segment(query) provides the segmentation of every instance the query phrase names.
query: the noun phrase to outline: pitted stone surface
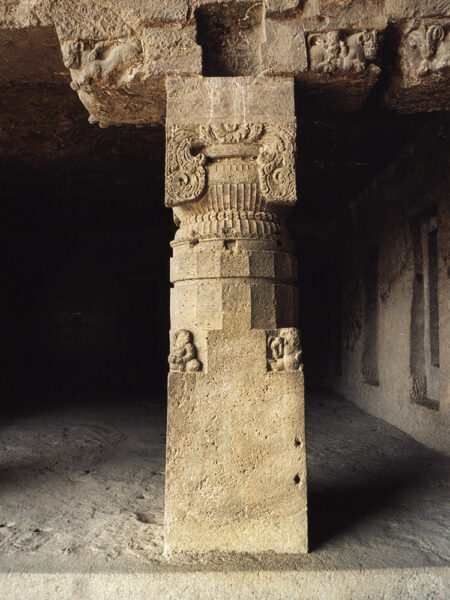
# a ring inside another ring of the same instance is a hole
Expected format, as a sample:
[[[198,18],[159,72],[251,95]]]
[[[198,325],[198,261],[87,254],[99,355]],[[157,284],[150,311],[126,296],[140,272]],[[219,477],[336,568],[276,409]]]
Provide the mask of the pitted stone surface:
[[[180,329],[190,331],[202,368],[193,373],[171,371],[169,376],[165,520],[165,553],[206,553],[211,551],[299,553],[307,551],[306,478],[303,391],[300,338],[297,330],[296,269],[282,215],[295,201],[295,129],[293,81],[240,78],[178,79],[168,80],[168,119],[166,155],[166,205],[173,208],[179,227],[173,245],[171,305],[172,336]],[[275,335],[279,341],[273,357],[268,360],[268,337]]]

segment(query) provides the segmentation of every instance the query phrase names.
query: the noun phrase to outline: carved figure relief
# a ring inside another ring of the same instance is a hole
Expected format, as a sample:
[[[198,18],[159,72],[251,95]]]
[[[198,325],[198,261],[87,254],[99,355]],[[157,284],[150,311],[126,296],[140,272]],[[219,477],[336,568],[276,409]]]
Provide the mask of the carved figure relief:
[[[269,334],[267,341],[267,367],[268,371],[291,371],[302,370],[302,351],[300,343],[300,337],[298,329],[294,328],[283,328]]]
[[[186,372],[197,372],[202,370],[202,364],[197,358],[197,350],[193,342],[193,336],[191,332],[183,329],[172,332],[170,343],[169,366],[171,371]]]
[[[309,55],[310,67],[312,71],[328,73],[332,73],[337,70],[348,71],[354,70],[358,73],[364,72],[369,65],[376,59],[378,48],[377,32],[365,30],[364,31],[345,36],[342,32],[336,31],[330,31],[326,33],[312,34],[309,37]]]
[[[450,66],[450,35],[443,25],[431,24],[433,25],[422,25],[407,32],[408,53],[411,64],[415,66],[418,75],[423,76],[431,72],[436,72],[442,69]]]
[[[312,70],[330,73],[342,66],[342,57],[346,55],[346,47],[344,42],[340,40],[338,31],[331,31],[325,34],[315,34],[309,37],[310,53],[310,64]]]
[[[65,66],[71,70],[72,80],[71,87],[77,91],[84,86],[90,86],[95,81],[103,81],[119,85],[131,79],[137,65],[141,61],[142,55],[141,41],[134,39],[123,40],[101,41],[96,43],[87,41],[67,41],[62,44],[63,61]]]

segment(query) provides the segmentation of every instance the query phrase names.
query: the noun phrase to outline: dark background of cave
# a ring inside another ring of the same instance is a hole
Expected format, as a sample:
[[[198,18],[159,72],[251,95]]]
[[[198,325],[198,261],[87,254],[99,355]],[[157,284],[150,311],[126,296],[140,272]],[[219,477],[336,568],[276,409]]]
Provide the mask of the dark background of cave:
[[[71,89],[27,86],[8,90],[0,99],[0,182],[2,193],[2,234],[5,264],[2,273],[2,404],[60,403],[68,397],[98,394],[124,398],[135,394],[165,402],[169,319],[169,243],[175,233],[170,210],[164,209],[164,129],[126,127],[103,129],[87,124],[87,113]],[[319,386],[336,350],[330,346],[330,329],[341,311],[339,250],[326,243],[324,233],[366,186],[378,177],[422,128],[439,127],[440,114],[404,115],[368,108],[352,114],[316,115],[299,105],[298,164],[298,204],[288,220],[296,243],[299,262],[300,323],[302,334],[307,386]]]

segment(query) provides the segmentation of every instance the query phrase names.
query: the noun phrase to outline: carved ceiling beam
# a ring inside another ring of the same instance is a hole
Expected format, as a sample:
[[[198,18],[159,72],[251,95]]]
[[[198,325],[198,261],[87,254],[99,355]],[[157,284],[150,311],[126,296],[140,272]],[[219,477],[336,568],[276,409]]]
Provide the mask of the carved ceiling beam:
[[[163,124],[166,112],[165,79],[170,76],[237,75],[294,77],[298,81],[297,90],[305,106],[313,106],[318,110],[351,111],[359,109],[379,81],[377,101],[403,112],[425,111],[449,108],[450,7],[444,10],[441,0],[398,2],[386,2],[383,9],[376,3],[322,3],[293,0],[268,0],[217,2],[198,0],[150,1],[144,5],[113,0],[61,0],[55,3],[48,0],[0,0],[0,39],[6,39],[5,28],[55,27],[61,46],[64,64],[70,73],[72,85],[90,114],[90,121],[104,126],[127,124]],[[14,73],[9,73],[4,81],[0,72],[0,85],[14,84]],[[7,55],[10,46],[3,44]]]

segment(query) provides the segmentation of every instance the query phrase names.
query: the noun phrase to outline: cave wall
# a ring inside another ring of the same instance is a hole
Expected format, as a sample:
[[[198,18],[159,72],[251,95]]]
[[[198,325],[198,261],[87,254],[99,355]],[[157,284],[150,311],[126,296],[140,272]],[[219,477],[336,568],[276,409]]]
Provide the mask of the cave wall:
[[[336,224],[325,253],[333,267],[324,272],[327,297],[324,320],[327,324],[328,348],[323,360],[322,381],[344,395],[365,410],[393,424],[424,443],[439,450],[449,451],[448,432],[450,421],[450,386],[449,359],[450,338],[448,264],[448,242],[450,237],[448,118],[443,116],[420,131],[385,172],[354,201]]]

